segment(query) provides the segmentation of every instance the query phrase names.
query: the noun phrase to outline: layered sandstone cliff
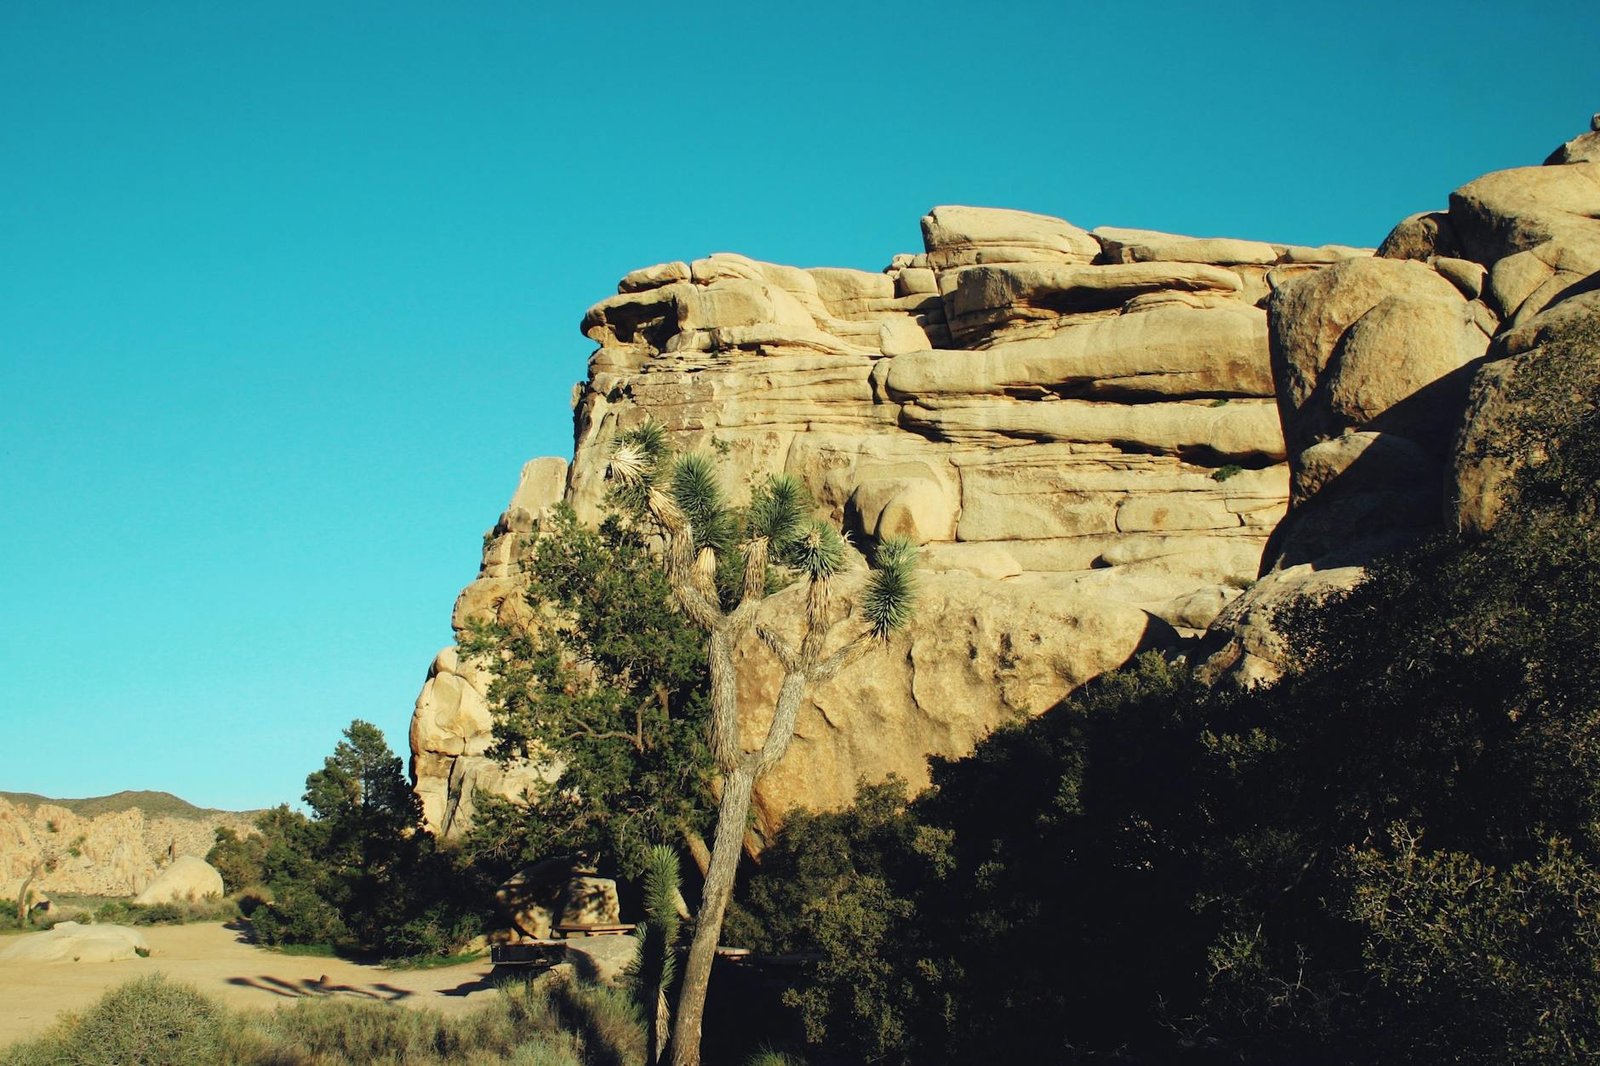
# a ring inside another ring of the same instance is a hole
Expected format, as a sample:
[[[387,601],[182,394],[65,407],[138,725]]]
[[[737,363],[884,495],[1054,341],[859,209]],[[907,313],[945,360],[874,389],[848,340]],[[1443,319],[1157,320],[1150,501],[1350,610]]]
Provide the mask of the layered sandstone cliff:
[[[771,471],[796,473],[860,545],[893,533],[923,545],[920,610],[910,633],[812,695],[788,758],[758,789],[758,813],[768,825],[790,806],[846,803],[860,778],[925,780],[925,756],[962,754],[998,723],[1048,708],[1089,678],[1152,646],[1204,655],[1212,677],[1269,678],[1282,664],[1269,619],[1285,598],[1351,582],[1363,564],[1445,521],[1480,522],[1495,497],[1490,473],[1453,457],[1474,377],[1484,359],[1536,350],[1542,322],[1590,298],[1599,211],[1592,136],[1570,142],[1545,166],[1492,174],[1456,192],[1448,210],[1406,219],[1378,253],[1106,228],[1087,232],[1062,220],[1012,211],[942,206],[923,219],[924,252],[896,257],[883,272],[790,268],[725,254],[635,270],[584,317],[583,332],[598,345],[577,395],[574,461],[536,460],[486,544],[483,574],[458,600],[454,619],[522,612],[517,560],[543,509],[564,498],[587,520],[601,515],[609,440],[649,418],[668,428],[677,447],[717,453],[731,494]],[[455,833],[469,815],[474,787],[516,795],[533,771],[490,763],[484,679],[446,650],[435,662],[412,719],[413,767],[431,825]],[[776,682],[773,665],[748,647],[743,697],[754,737]],[[1474,420],[1492,417],[1492,374],[1473,390]]]

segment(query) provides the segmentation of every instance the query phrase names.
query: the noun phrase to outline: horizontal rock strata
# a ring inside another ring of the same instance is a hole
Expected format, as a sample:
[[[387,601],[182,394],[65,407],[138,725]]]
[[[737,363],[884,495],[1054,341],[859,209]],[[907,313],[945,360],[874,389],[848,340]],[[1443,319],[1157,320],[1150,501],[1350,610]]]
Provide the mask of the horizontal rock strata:
[[[1146,648],[1189,648],[1211,678],[1244,683],[1276,677],[1287,659],[1271,618],[1286,601],[1349,587],[1372,561],[1446,526],[1482,531],[1505,506],[1517,460],[1484,447],[1526,404],[1514,383],[1541,372],[1552,337],[1600,314],[1600,155],[1593,131],[1566,143],[1544,165],[1489,174],[1456,190],[1445,208],[1401,220],[1374,254],[1345,246],[1308,247],[1107,227],[1090,231],[1042,214],[941,206],[922,219],[923,251],[895,256],[883,272],[778,266],[726,253],[635,270],[584,317],[582,330],[597,346],[577,395],[575,459],[531,463],[508,512],[486,540],[483,574],[458,600],[454,621],[524,612],[516,563],[545,506],[564,498],[589,522],[602,517],[609,442],[648,419],[665,426],[677,447],[716,454],[731,496],[774,471],[797,474],[861,548],[888,534],[922,545],[922,602],[910,633],[811,695],[790,755],[757,790],[759,823],[769,829],[792,807],[845,804],[859,781],[895,772],[921,784],[927,754],[960,755],[997,724],[1051,707],[1084,681]],[[535,771],[490,763],[484,681],[446,651],[434,662],[412,726],[414,768],[431,824],[457,833],[470,815],[474,787],[514,796]],[[747,740],[761,735],[778,678],[761,647],[741,650]],[[792,592],[769,603],[769,623],[792,622]]]
[[[576,448],[570,468],[531,465],[510,509],[487,538],[483,574],[459,599],[454,622],[524,611],[514,563],[542,508],[562,497],[588,522],[603,517],[608,447],[617,434],[651,419],[667,429],[676,447],[715,454],[732,497],[770,472],[797,474],[861,548],[886,535],[906,536],[923,546],[923,601],[909,637],[811,698],[793,754],[760,788],[756,804],[767,827],[793,806],[846,803],[858,782],[896,772],[920,784],[927,754],[960,755],[999,723],[1051,707],[1085,680],[1148,647],[1172,648],[1200,632],[1256,577],[1267,538],[1284,513],[1291,488],[1267,331],[1272,272],[1302,276],[1371,257],[1362,249],[1301,247],[1117,229],[1086,231],[1063,220],[1016,211],[940,206],[923,219],[924,251],[895,256],[884,272],[780,266],[725,253],[635,270],[583,317],[582,331],[598,346],[576,398]],[[485,682],[447,651],[434,662],[412,723],[413,768],[431,825],[455,834],[470,813],[472,787],[513,795],[533,771],[490,764]],[[758,649],[747,649],[746,706],[755,730],[775,676]]]

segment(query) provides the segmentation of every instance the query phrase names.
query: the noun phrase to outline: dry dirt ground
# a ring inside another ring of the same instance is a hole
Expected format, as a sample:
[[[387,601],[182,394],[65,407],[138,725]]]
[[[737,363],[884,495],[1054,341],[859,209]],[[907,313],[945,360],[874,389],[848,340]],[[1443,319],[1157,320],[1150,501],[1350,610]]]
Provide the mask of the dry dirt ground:
[[[496,993],[487,979],[491,968],[488,959],[429,970],[395,970],[328,957],[289,956],[252,946],[241,932],[216,922],[140,928],[152,948],[151,957],[111,963],[0,963],[0,1048],[44,1030],[63,1011],[87,1008],[112,986],[159,971],[235,1008],[270,1009],[302,998],[335,996],[383,1001],[456,1013],[474,1008]],[[0,937],[1,948],[11,937]]]

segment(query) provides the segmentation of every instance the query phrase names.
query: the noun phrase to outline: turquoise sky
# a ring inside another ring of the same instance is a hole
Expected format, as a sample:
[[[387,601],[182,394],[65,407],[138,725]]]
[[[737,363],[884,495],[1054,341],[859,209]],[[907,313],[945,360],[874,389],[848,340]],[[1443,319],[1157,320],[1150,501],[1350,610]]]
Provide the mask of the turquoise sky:
[[[938,202],[1009,206],[1106,224],[1309,243],[1375,243],[1405,213],[1442,206],[1450,189],[1487,170],[1536,163],[1600,109],[1600,4],[825,4],[491,4],[0,2],[0,724],[0,788],[75,797],[131,788],[167,789],[203,805],[249,808],[294,799],[354,716],[376,721],[403,755],[411,706],[434,651],[449,641],[448,611],[528,456],[571,453],[569,395],[591,349],[576,323],[631,267],[726,249],[785,263],[881,268],[895,252],[919,250],[918,216]]]

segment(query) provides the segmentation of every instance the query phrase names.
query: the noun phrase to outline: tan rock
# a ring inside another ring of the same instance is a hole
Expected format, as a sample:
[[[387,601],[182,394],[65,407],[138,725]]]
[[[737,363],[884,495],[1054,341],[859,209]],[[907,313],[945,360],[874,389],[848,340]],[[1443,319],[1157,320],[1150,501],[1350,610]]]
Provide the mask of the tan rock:
[[[1586,162],[1600,162],[1600,132],[1592,131],[1580,135],[1566,142],[1553,152],[1545,161],[1545,165],[1557,165]]]
[[[1272,396],[1265,313],[1249,307],[1202,309],[1179,305],[1084,322],[1044,337],[1010,340],[976,352],[926,351],[902,355],[891,363],[884,382],[891,396],[902,401],[937,395],[1065,395],[1119,399],[1208,396]]]
[[[1448,506],[1450,523],[1461,530],[1478,534],[1488,530],[1505,507],[1513,502],[1512,478],[1526,463],[1537,458],[1536,450],[1523,441],[1514,449],[1506,443],[1514,424],[1538,419],[1555,426],[1569,412],[1540,410],[1534,397],[1538,390],[1522,387],[1530,379],[1536,382],[1552,356],[1546,346],[1571,329],[1600,321],[1600,290],[1590,290],[1556,304],[1517,329],[1509,330],[1497,342],[1497,348],[1509,354],[1478,369],[1449,466]],[[1575,390],[1593,392],[1593,381],[1600,381],[1600,353],[1596,353],[1587,390],[1583,382],[1574,383]]]
[[[578,875],[568,879],[563,887],[558,925],[614,925],[621,922],[621,917],[616,880],[587,875]]]
[[[1088,233],[1066,221],[1053,217],[1012,210],[940,205],[921,220],[928,265],[937,271],[971,264],[1040,262],[1089,263],[1100,253],[1100,246]]]
[[[980,736],[1019,714],[1037,714],[1049,708],[1090,677],[1125,662],[1144,648],[1168,645],[1174,637],[1170,629],[1133,606],[1063,594],[1064,581],[1050,577],[1027,584],[986,581],[963,574],[923,572],[919,577],[918,624],[912,634],[876,649],[847,673],[810,693],[788,755],[757,787],[758,828],[769,832],[793,806],[838,807],[852,800],[858,780],[879,780],[892,771],[906,777],[915,789],[927,780],[926,755],[966,753]],[[744,742],[753,746],[763,734],[779,681],[777,665],[755,640],[740,649],[740,702],[745,711]],[[793,626],[804,589],[797,587],[773,598],[764,614],[778,627]],[[835,600],[841,612],[853,604],[860,578],[843,578]]]
[[[901,407],[901,425],[945,441],[995,443],[1006,441],[1110,442],[1171,455],[1202,454],[1226,461],[1269,462],[1284,458],[1281,428],[1273,405],[1265,400],[1236,400],[1221,408],[1205,404],[1155,402],[1133,405],[1077,400],[1032,403],[1004,398],[964,397],[943,401],[931,397]]]
[[[1203,263],[1223,265],[1250,264],[1271,264],[1278,261],[1279,252],[1273,245],[1263,242],[1225,238],[1197,238],[1101,226],[1090,233],[1100,241],[1103,250],[1102,261],[1110,263],[1165,262]]]
[[[689,265],[684,262],[676,261],[638,269],[630,272],[618,284],[618,293],[638,292],[660,287],[674,282],[689,281],[691,277]]]
[[[551,936],[553,926],[565,903],[567,881],[577,873],[575,861],[569,856],[542,861],[519,869],[497,888],[495,897],[501,911],[520,933],[542,940]]]
[[[1342,339],[1340,351],[1326,381],[1328,410],[1335,420],[1351,426],[1367,426],[1387,414],[1386,428],[1425,442],[1441,443],[1449,438],[1465,398],[1466,377],[1453,382],[1445,380],[1484,354],[1489,340],[1471,324],[1465,302],[1391,296],[1380,301],[1353,323]]]
[[[1469,183],[1451,194],[1450,215],[1467,257],[1490,264],[1518,252],[1533,251],[1550,267],[1586,277],[1600,269],[1600,162],[1578,162],[1560,166],[1525,167],[1491,173]]]
[[[1436,256],[1457,256],[1458,246],[1453,224],[1447,212],[1422,212],[1407,217],[1394,227],[1376,251],[1378,258],[1426,260]]]
[[[1171,263],[1134,263],[1099,266],[1065,266],[1034,264],[968,267],[943,273],[940,280],[947,321],[953,337],[965,345],[994,332],[998,326],[1058,319],[1067,314],[1114,310],[1139,294],[1169,291],[1230,295],[1242,292],[1245,284],[1237,272],[1208,264]]]
[[[1529,297],[1555,274],[1555,270],[1534,251],[1525,251],[1506,256],[1495,263],[1488,275],[1487,293],[1492,304],[1502,318],[1511,318]]]
[[[1346,260],[1318,272],[1290,280],[1274,290],[1268,305],[1271,356],[1287,446],[1292,455],[1318,440],[1337,435],[1351,424],[1344,411],[1354,401],[1347,395],[1339,411],[1334,410],[1319,385],[1351,327],[1378,304],[1393,297],[1414,302],[1433,301],[1464,309],[1465,301],[1454,285],[1420,262],[1385,258]],[[1448,333],[1451,348],[1462,342],[1452,328]],[[1370,362],[1381,364],[1381,351]]]
[[[133,899],[134,904],[145,905],[178,902],[199,902],[211,899],[220,899],[226,890],[220,873],[206,861],[195,856],[186,855],[179,857],[165,869]]]
[[[12,965],[65,962],[103,963],[132,960],[150,955],[150,947],[143,934],[132,928],[109,924],[82,925],[69,921],[58,924],[48,931],[17,937],[0,949],[0,963]]]

